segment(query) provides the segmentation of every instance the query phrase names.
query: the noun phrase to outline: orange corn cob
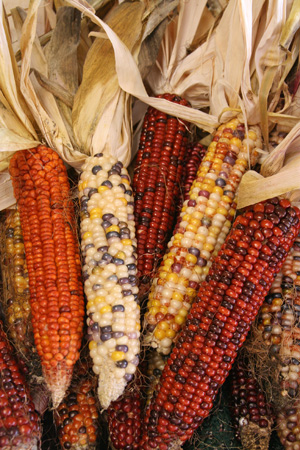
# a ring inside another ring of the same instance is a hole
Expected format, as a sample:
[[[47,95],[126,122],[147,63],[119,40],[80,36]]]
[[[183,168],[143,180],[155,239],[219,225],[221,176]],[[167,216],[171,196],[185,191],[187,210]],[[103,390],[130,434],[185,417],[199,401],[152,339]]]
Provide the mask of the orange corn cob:
[[[38,450],[40,439],[40,424],[38,415],[34,410],[34,406],[28,389],[25,384],[25,379],[13,355],[13,348],[9,343],[4,332],[2,323],[0,321],[0,448],[4,450]]]
[[[290,201],[275,198],[248,208],[242,215],[238,216],[218,255],[211,266],[208,276],[201,286],[186,321],[163,371],[159,386],[147,412],[141,447],[145,450],[157,449],[166,450],[183,442],[190,438],[195,428],[208,416],[219,388],[223,384],[242,345],[275,276],[279,271],[299,231],[300,225],[300,209],[290,207]]]
[[[75,371],[73,380],[65,398],[59,406],[55,414],[55,421],[58,432],[60,442],[63,449],[70,450],[91,450],[96,449],[97,437],[99,430],[99,417],[96,396],[97,378],[88,374],[88,368],[86,363],[79,370]]]
[[[54,406],[60,403],[71,380],[73,367],[79,356],[79,349],[81,345],[84,312],[83,289],[81,281],[81,268],[77,240],[73,206],[69,194],[69,184],[66,169],[62,161],[54,151],[42,145],[36,148],[15,153],[10,163],[10,172],[20,214],[29,279],[30,297],[35,344],[42,363],[43,373],[51,394]]]

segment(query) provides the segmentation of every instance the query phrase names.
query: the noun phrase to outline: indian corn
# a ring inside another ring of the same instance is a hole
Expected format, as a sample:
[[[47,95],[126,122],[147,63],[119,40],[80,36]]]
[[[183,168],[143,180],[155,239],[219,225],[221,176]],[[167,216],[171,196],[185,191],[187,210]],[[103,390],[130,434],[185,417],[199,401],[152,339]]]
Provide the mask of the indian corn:
[[[290,205],[289,200],[275,198],[248,208],[242,215],[238,216],[218,255],[213,262],[206,279],[202,283],[183,328],[176,341],[175,345],[162,374],[159,386],[147,411],[141,447],[146,450],[155,449],[166,450],[172,445],[176,445],[189,439],[194,431],[209,414],[219,388],[223,384],[242,345],[275,276],[279,271],[299,231],[300,225],[300,211]]]
[[[149,295],[148,310],[145,316],[145,326],[147,330],[144,341],[164,354],[169,354],[175,337],[185,322],[188,312],[195,297],[200,282],[204,280],[208,272],[211,258],[215,248],[225,236],[228,231],[235,212],[235,199],[238,186],[243,174],[249,165],[249,149],[252,157],[256,156],[256,148],[261,145],[259,132],[257,128],[249,130],[246,137],[244,125],[236,119],[219,127],[200,165],[195,179],[189,193],[189,197],[183,204],[180,221],[171,240],[168,245],[169,249],[164,258],[153,281]]]
[[[73,206],[70,196],[67,172],[62,160],[51,148],[41,145],[36,148],[16,152],[10,162],[10,173],[19,210],[24,243],[29,280],[30,298],[35,345],[41,360],[44,377],[51,393],[54,407],[60,403],[71,380],[73,367],[78,358],[81,344],[84,311],[83,290],[81,279],[81,267],[76,232],[76,226]]]
[[[87,299],[88,332],[90,336],[90,354],[93,360],[93,370],[99,377],[98,395],[102,407],[106,409],[112,401],[116,400],[123,392],[128,381],[132,380],[139,361],[140,309],[138,302],[138,285],[136,259],[136,246],[132,191],[130,187],[130,180],[127,170],[111,156],[100,153],[88,158],[84,166],[79,185],[79,192],[81,208],[81,245],[83,257],[83,267],[84,287]]]

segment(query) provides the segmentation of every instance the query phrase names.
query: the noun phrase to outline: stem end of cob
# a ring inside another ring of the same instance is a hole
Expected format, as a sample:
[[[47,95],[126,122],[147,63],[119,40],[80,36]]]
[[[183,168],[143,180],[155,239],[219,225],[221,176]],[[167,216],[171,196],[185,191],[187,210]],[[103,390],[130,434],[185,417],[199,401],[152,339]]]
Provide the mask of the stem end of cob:
[[[47,386],[50,392],[52,401],[53,409],[56,409],[60,404],[65,396],[67,390],[71,382],[72,374],[72,370],[68,369],[64,367],[57,367],[52,369],[44,371],[44,375]]]
[[[108,362],[105,366],[101,367],[101,371],[99,375],[98,392],[98,396],[102,409],[106,410],[112,402],[118,399],[123,393],[127,383],[124,378],[117,378],[113,376],[115,366]]]

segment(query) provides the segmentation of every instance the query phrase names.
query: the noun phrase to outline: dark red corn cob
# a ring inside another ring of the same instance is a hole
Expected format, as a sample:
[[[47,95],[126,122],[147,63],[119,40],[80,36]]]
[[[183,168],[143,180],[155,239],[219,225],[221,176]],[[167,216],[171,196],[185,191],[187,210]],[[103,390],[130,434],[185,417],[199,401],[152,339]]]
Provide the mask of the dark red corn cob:
[[[185,156],[184,162],[183,177],[183,189],[182,187],[183,200],[189,199],[189,194],[191,187],[193,183],[196,178],[198,169],[204,155],[206,151],[206,148],[202,146],[199,142],[193,142],[188,144],[187,150]],[[182,205],[180,205],[181,210]]]
[[[125,394],[121,398],[111,403],[107,411],[110,441],[113,449],[118,450],[120,449],[125,450],[137,450],[141,448],[139,445],[141,437],[141,432],[142,428],[141,423],[142,398],[140,388],[138,385],[134,391],[126,390]]]
[[[273,422],[273,413],[271,407],[267,402],[264,394],[254,377],[252,377],[246,364],[239,361],[233,368],[231,373],[232,377],[231,393],[232,403],[232,414],[234,426],[236,430],[236,435],[241,442],[244,449],[251,450],[268,450],[271,433],[271,429]]]
[[[0,448],[7,450],[36,450],[39,448],[40,434],[40,423],[38,415],[35,411],[33,403],[28,389],[25,384],[25,379],[16,360],[13,355],[13,348],[9,343],[3,330],[2,324],[0,321]]]
[[[188,127],[187,123],[176,118],[149,107],[145,117],[139,147],[133,181],[133,189],[135,200],[135,216],[137,241],[138,265],[138,277],[144,277],[145,284],[147,284],[158,263],[163,256],[174,224],[174,220],[177,208],[175,203],[179,197],[179,186],[183,172],[184,156],[186,151]],[[159,97],[188,107],[188,102],[175,95],[165,94]]]
[[[271,286],[274,277],[279,271],[299,231],[300,225],[299,221],[300,211],[290,206],[290,201],[275,198],[248,208],[242,215],[238,216],[218,255],[214,261],[205,280],[202,284],[164,370],[157,391],[147,411],[141,446],[144,450],[156,449],[165,450],[173,448],[190,438],[193,432],[208,415],[218,391],[228,375],[239,349],[242,345],[262,303]]]
[[[63,449],[70,450],[91,450],[96,449],[96,443],[99,430],[99,415],[97,407],[97,397],[95,393],[97,382],[97,377],[88,374],[86,369],[84,377],[81,372],[76,370],[76,375],[81,377],[77,381],[75,376],[69,389],[67,395],[56,411],[54,416],[60,442]],[[85,364],[81,368],[88,367]]]

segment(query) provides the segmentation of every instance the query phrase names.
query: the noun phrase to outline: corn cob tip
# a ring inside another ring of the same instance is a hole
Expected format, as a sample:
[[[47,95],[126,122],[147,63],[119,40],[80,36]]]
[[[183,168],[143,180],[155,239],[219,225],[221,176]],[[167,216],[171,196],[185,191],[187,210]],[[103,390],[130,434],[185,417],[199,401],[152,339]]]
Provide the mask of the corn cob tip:
[[[72,374],[72,370],[68,369],[64,367],[56,367],[51,370],[48,371],[46,370],[43,371],[45,380],[46,383],[51,395],[53,409],[55,409],[59,406],[66,394],[66,392],[71,382]]]
[[[107,364],[102,367],[99,375],[98,392],[98,396],[102,409],[106,410],[112,402],[118,399],[123,393],[126,386],[127,382],[124,378],[117,378],[114,376],[115,366],[113,362],[107,361]]]
[[[262,429],[258,424],[252,422],[245,426],[244,426],[240,432],[241,443],[243,448],[250,450],[268,450],[271,433],[271,428],[270,423],[267,428]]]

